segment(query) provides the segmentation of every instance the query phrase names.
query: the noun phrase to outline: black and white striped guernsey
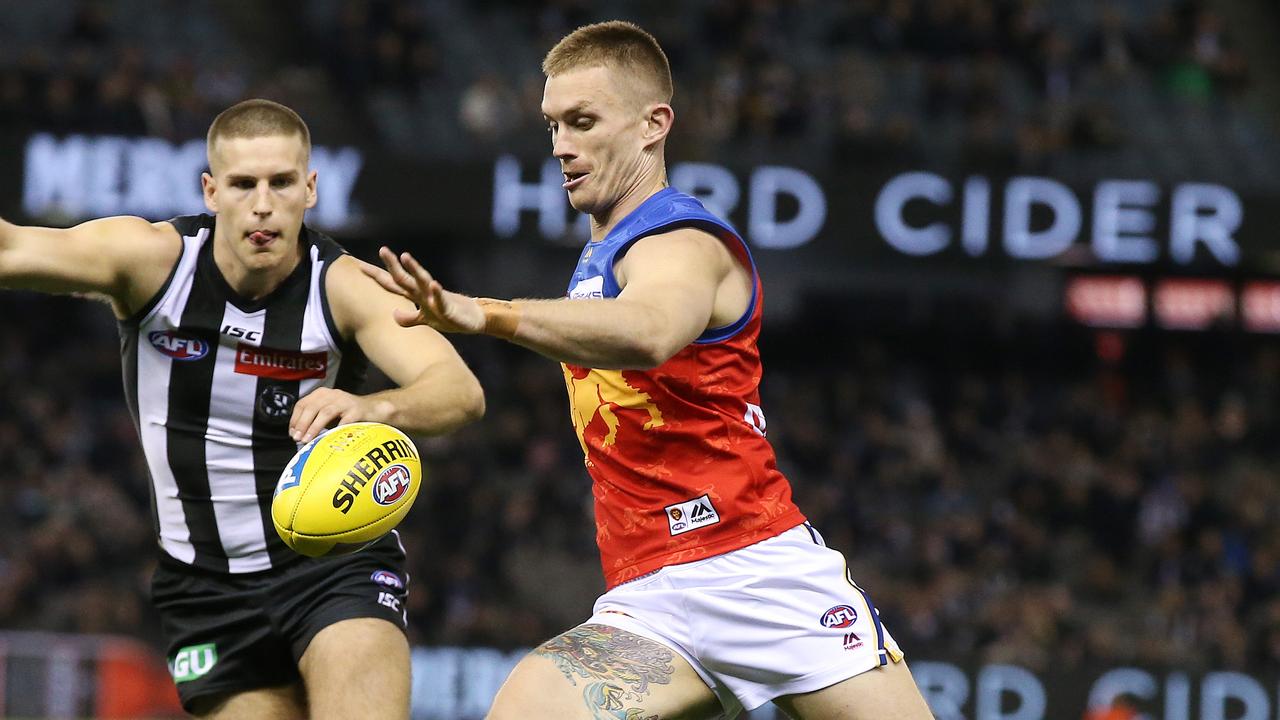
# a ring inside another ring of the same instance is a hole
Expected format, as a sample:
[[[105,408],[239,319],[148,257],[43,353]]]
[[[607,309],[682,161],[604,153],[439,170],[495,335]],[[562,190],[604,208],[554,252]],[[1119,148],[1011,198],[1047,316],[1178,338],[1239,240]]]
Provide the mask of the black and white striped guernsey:
[[[362,379],[367,362],[356,344],[343,342],[331,316],[324,287],[327,270],[345,251],[333,240],[304,226],[301,236],[304,258],[280,286],[259,301],[244,300],[229,286],[213,260],[214,217],[199,214],[170,221],[182,237],[183,250],[163,289],[136,315],[120,323],[125,395],[141,439],[151,480],[154,524],[161,548],[174,559],[212,571],[238,573],[266,570],[298,557],[279,540],[271,521],[270,506],[275,484],[297,446],[287,433],[295,400],[320,386],[353,390]]]

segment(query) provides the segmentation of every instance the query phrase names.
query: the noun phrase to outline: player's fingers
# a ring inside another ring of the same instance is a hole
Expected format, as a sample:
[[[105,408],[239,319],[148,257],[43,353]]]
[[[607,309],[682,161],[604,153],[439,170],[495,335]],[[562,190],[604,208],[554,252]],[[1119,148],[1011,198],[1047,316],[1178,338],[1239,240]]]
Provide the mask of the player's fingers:
[[[446,301],[442,286],[437,281],[432,281],[427,285],[426,300],[427,307],[439,315],[444,316],[446,312]]]
[[[393,318],[401,327],[412,327],[423,323],[420,311],[412,311],[396,307],[393,311]]]
[[[419,289],[418,282],[406,269],[401,263],[399,258],[388,248],[384,246],[379,251],[379,255],[386,266],[388,272],[394,282],[405,291],[409,293],[417,293]]]
[[[389,272],[382,268],[366,263],[362,262],[360,268],[363,273],[378,283],[381,287],[390,292],[403,297],[409,297],[408,293],[395,281]]]
[[[318,411],[310,424],[303,433],[300,442],[307,442],[322,432],[333,423],[334,419],[339,416],[339,410],[331,405],[326,405]]]
[[[425,288],[429,286],[434,280],[430,273],[416,261],[411,254],[406,252],[401,254],[400,258],[404,267],[418,282],[420,287]]]
[[[388,270],[394,270],[394,268],[399,267],[399,261],[394,252],[390,250],[387,246],[381,246],[378,251],[379,258],[381,259]]]
[[[323,405],[314,391],[313,393],[301,399],[296,403],[291,417],[289,433],[294,442],[304,442],[303,437],[304,431],[311,426],[319,409]]]

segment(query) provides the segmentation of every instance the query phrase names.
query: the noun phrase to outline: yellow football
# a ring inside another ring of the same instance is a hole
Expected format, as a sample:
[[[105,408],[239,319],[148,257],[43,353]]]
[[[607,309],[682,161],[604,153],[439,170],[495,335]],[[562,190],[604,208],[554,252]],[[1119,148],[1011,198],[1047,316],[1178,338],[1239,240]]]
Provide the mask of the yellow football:
[[[382,423],[358,422],[330,429],[301,447],[286,467],[277,485],[272,504],[272,517],[276,530],[287,546],[301,554],[313,557],[347,554],[365,547],[391,531],[405,516],[418,494],[423,480],[419,454],[413,442],[400,430]]]

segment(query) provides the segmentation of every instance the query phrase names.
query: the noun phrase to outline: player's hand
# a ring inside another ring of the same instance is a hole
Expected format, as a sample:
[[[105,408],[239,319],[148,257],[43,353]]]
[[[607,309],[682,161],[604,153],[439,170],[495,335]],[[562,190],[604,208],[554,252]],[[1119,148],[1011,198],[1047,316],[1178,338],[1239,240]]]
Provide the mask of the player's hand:
[[[298,400],[295,404],[290,423],[289,434],[294,441],[300,443],[308,442],[331,426],[372,419],[371,415],[373,411],[372,401],[365,397],[332,388],[321,387],[314,390]]]
[[[393,316],[397,323],[405,327],[426,325],[441,332],[460,333],[481,333],[485,326],[485,315],[475,298],[445,290],[409,253],[401,253],[398,257],[386,247],[381,247],[378,254],[386,266],[386,270],[366,263],[361,264],[362,270],[388,291],[406,298],[417,305],[417,311],[395,309]]]

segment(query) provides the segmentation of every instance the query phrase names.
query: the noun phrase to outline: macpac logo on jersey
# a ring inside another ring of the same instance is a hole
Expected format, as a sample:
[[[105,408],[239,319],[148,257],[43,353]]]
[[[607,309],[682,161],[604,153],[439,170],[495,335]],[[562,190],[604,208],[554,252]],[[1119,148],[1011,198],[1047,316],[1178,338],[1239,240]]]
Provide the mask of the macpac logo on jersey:
[[[382,471],[374,482],[373,498],[380,505],[391,505],[405,495],[409,488],[411,480],[408,468],[400,464],[394,464]]]
[[[855,609],[848,605],[839,605],[831,608],[824,613],[821,619],[822,625],[827,628],[845,628],[854,624],[858,617]]]
[[[580,281],[570,290],[569,295],[570,299],[603,298],[603,276],[595,276]]]
[[[377,570],[371,576],[372,581],[383,586],[398,589],[403,589],[404,585],[400,578],[395,573],[385,570]]]
[[[321,379],[327,375],[328,365],[328,356],[326,352],[303,352],[256,347],[243,343],[237,345],[235,368],[236,373],[287,381],[309,379]]]
[[[665,513],[668,520],[671,535],[677,535],[719,522],[720,518],[707,494],[697,498],[665,507]]]
[[[209,350],[209,345],[207,341],[192,337],[185,336],[173,330],[165,330],[148,333],[148,340],[153,347],[164,355],[179,361],[188,361],[197,360],[206,356]]]
[[[169,669],[175,683],[182,683],[197,679],[207,674],[216,664],[218,659],[216,645],[211,643],[180,648],[169,663]]]

